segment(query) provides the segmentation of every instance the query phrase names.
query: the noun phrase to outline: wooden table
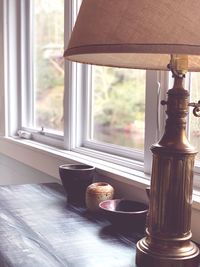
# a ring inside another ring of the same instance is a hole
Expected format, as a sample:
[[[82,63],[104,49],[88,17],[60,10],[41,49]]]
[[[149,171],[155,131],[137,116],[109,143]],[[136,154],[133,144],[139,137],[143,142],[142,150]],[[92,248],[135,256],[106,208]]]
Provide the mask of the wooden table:
[[[67,204],[65,195],[62,187],[58,184],[49,183],[45,184],[0,186],[0,267],[9,267],[13,266],[18,267],[98,267],[135,267],[135,244],[142,235],[135,233],[123,234],[113,229],[111,225],[100,216],[95,216],[89,213],[83,208],[79,208]]]

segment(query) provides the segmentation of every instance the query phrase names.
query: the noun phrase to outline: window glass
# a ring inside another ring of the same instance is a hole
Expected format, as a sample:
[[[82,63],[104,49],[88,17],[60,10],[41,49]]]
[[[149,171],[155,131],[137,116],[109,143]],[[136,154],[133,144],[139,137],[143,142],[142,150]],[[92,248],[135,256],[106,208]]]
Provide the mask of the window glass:
[[[145,98],[146,72],[142,70],[135,70],[115,68],[105,67],[98,67],[92,67],[92,91],[93,89],[92,124],[91,139],[102,142],[104,142],[136,149],[143,150],[144,148],[144,131],[145,109]]]
[[[189,135],[190,141],[199,152],[200,150],[200,119],[196,117],[192,114],[192,109],[190,106],[190,112],[189,121],[190,119]],[[198,102],[200,99],[200,89],[199,91],[200,85],[200,74],[198,73],[191,73],[190,100],[190,102]],[[197,159],[200,160],[200,154],[198,152],[197,156]]]
[[[33,80],[34,101],[33,105],[34,123],[33,127],[39,128],[43,127],[50,130],[63,131],[63,103],[64,81],[64,63],[63,54],[64,46],[63,48],[64,38],[64,0],[34,0],[32,3],[33,17],[32,15],[33,23],[33,71],[34,75]]]

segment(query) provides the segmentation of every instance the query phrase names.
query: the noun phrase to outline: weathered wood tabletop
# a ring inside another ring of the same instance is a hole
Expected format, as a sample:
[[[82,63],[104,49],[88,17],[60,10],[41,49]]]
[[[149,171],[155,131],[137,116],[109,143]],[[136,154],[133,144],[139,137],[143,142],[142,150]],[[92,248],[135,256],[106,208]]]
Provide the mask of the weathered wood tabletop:
[[[22,185],[0,186],[0,267],[9,267],[13,266],[18,267],[99,267],[135,267],[135,244],[142,235],[135,233],[123,234],[113,229],[111,225],[100,216],[95,216],[89,213],[83,208],[79,208],[67,204],[65,195],[61,185],[51,183],[47,184]]]

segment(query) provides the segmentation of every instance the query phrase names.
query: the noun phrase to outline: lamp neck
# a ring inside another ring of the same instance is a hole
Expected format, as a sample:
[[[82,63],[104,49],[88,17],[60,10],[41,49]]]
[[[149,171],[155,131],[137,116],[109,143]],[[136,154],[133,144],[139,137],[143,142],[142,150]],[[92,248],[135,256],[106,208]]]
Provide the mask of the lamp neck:
[[[165,104],[167,106],[166,113],[168,117],[166,121],[166,125],[164,134],[159,143],[160,147],[165,147],[165,151],[169,150],[168,149],[176,151],[177,150],[182,150],[194,153],[194,148],[190,145],[186,135],[186,116],[188,115],[189,93],[188,91],[184,89],[183,85],[184,81],[184,76],[179,76],[175,75],[174,78],[174,84],[172,89],[167,91],[168,97],[167,101],[162,101],[162,104]]]
[[[186,126],[186,117],[188,113],[188,104],[189,92],[183,88],[184,77],[176,76],[174,76],[174,84],[172,89],[168,90],[167,95],[168,93],[167,108],[166,113],[168,116],[168,118],[166,122],[166,131],[174,134],[175,135],[179,133],[181,130],[181,134],[183,134],[182,131],[185,130]]]

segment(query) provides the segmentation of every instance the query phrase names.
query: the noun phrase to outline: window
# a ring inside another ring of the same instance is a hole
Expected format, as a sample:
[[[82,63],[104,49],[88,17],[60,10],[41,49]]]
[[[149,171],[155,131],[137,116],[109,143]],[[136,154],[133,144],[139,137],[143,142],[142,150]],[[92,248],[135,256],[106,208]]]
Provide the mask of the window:
[[[23,62],[29,67],[28,73],[29,79],[27,85],[30,91],[25,93],[26,98],[22,99],[24,103],[22,113],[27,115],[22,117],[22,127],[38,130],[43,130],[63,135],[63,106],[64,84],[64,61],[63,57],[64,41],[64,0],[53,1],[41,0],[33,0],[31,1],[24,2],[24,13],[29,7],[29,17],[25,18],[28,22],[29,27],[26,28],[25,36],[27,40],[26,44],[23,45],[28,47],[27,57],[29,60]],[[25,92],[28,89],[23,88]]]
[[[163,132],[165,117],[165,108],[158,103],[166,97],[166,91],[168,87],[168,72],[148,71],[89,66],[64,61],[62,55],[71,31],[81,1],[63,0],[23,0],[14,2],[18,8],[12,9],[12,1],[8,1],[9,18],[8,31],[8,48],[9,56],[8,67],[10,76],[9,83],[10,94],[15,95],[14,99],[9,97],[9,135],[16,136],[19,129],[32,134],[31,139],[46,143],[60,148],[78,152],[90,156],[115,163],[119,165],[150,173],[151,169],[151,158],[150,146],[160,138]],[[199,132],[198,127],[199,121],[191,117],[189,134],[191,141],[198,145]],[[197,99],[199,75],[194,73],[191,77],[191,98]],[[21,74],[20,79],[16,73],[16,68]],[[16,35],[11,34],[11,30],[15,29]]]
[[[44,128],[45,129],[63,132],[63,106],[64,84],[64,61],[63,57],[64,41],[64,0],[51,1],[43,0],[31,0],[32,18],[32,41],[32,72],[33,80],[32,87],[33,85],[32,114],[33,115],[32,122],[32,127],[38,129]]]
[[[135,70],[114,68],[102,67],[92,67],[92,103],[91,120],[92,124],[91,135],[91,139],[94,140],[131,148],[143,151],[144,149],[144,134],[145,112],[145,98],[146,76],[146,72],[141,70]]]
[[[200,122],[199,118],[195,118],[193,114],[192,113],[192,108],[190,108],[189,125],[190,125],[189,130],[189,137],[190,141],[197,150],[198,151],[200,151]],[[200,86],[200,74],[198,73],[191,73],[190,78],[190,102],[198,102],[200,99],[200,94],[199,90]],[[200,154],[197,154],[197,159],[200,160]]]
[[[30,132],[34,140],[43,142],[83,153],[90,153],[101,158],[103,152],[113,155],[139,161],[139,168],[143,170],[144,151],[149,150],[149,144],[154,143],[156,133],[145,136],[145,121],[149,121],[149,116],[156,118],[157,96],[157,72],[150,72],[146,75],[147,71],[89,66],[67,62],[63,60],[64,41],[68,39],[81,1],[67,1],[27,0],[21,2],[20,10],[18,15],[21,21],[21,33],[22,37],[20,45],[22,55],[21,66],[28,66],[24,70],[25,74],[21,78],[21,114],[21,118],[15,132],[19,129]],[[146,86],[152,96],[150,104],[146,103]],[[153,105],[155,109],[151,111],[150,115],[145,116],[145,109]],[[70,11],[64,13],[64,9]],[[114,160],[111,156],[108,160]],[[125,159],[123,164],[127,165]]]

